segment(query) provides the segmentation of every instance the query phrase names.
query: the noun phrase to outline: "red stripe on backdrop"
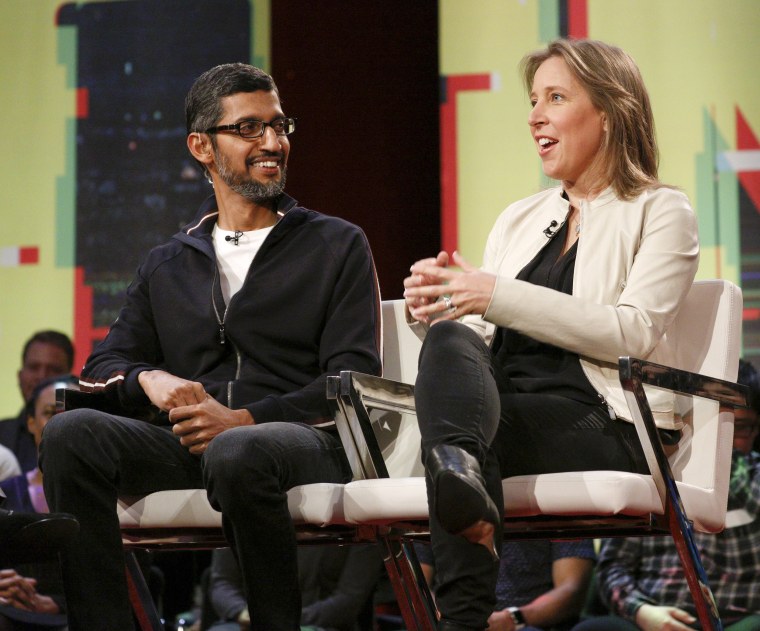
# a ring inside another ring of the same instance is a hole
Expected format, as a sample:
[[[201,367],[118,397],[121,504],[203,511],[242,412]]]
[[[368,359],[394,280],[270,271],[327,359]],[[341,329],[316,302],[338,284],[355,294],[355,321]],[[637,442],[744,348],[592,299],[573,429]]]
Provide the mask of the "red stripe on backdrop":
[[[28,246],[24,247],[19,247],[19,264],[22,265],[37,264],[39,261],[39,248],[35,246]]]
[[[450,253],[458,248],[458,239],[457,130],[457,110],[456,105],[458,92],[473,90],[489,90],[491,86],[491,74],[469,74],[467,75],[453,75],[445,77],[443,90],[445,97],[440,106],[440,169],[441,191],[441,248]]]
[[[581,39],[588,37],[588,0],[567,0],[568,20],[568,37],[572,38]]]
[[[736,145],[738,150],[755,150],[760,149],[760,142],[746,119],[740,109],[736,106],[735,110],[736,120]],[[755,209],[760,213],[760,172],[741,172],[737,174],[740,182],[755,206]]]
[[[83,268],[79,266],[75,268],[74,309],[74,334],[75,356],[74,368],[78,372],[83,367],[94,345],[93,343],[104,338],[108,331],[108,327],[93,327],[93,288],[85,284],[85,273]]]
[[[85,119],[89,117],[89,90],[85,87],[81,87],[76,89],[76,117],[79,119]]]

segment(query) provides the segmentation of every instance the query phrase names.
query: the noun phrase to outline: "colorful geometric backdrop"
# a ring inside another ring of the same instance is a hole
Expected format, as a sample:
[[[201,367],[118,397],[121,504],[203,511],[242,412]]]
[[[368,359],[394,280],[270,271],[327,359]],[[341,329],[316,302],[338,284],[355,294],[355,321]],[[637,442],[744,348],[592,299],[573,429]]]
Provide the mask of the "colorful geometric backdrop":
[[[0,289],[0,417],[15,414],[20,404],[15,380],[21,345],[33,330],[53,327],[74,336],[80,364],[93,341],[104,334],[144,244],[171,231],[180,219],[173,211],[183,196],[198,194],[200,184],[186,167],[186,156],[166,148],[181,146],[181,105],[174,101],[186,84],[161,81],[154,68],[170,58],[176,62],[171,75],[193,76],[212,62],[216,53],[206,50],[210,35],[266,69],[269,65],[269,0],[172,0],[62,3],[51,0],[2,0],[1,7],[0,99],[5,150],[0,158]],[[757,0],[440,0],[441,221],[443,246],[479,263],[487,232],[505,205],[546,185],[527,130],[528,103],[516,69],[523,54],[560,35],[600,38],[625,48],[638,62],[652,97],[658,129],[663,179],[684,189],[698,213],[702,251],[699,277],[725,277],[743,285],[745,300],[744,355],[760,365],[760,86],[755,79],[760,51],[760,13]],[[151,209],[135,235],[124,230],[123,213]],[[126,55],[117,73],[103,72],[113,50]],[[149,29],[158,6],[163,7],[162,38]],[[155,95],[160,107],[140,101],[147,94]],[[130,111],[140,110],[146,119],[129,119]],[[172,191],[171,195],[154,195],[152,190]]]

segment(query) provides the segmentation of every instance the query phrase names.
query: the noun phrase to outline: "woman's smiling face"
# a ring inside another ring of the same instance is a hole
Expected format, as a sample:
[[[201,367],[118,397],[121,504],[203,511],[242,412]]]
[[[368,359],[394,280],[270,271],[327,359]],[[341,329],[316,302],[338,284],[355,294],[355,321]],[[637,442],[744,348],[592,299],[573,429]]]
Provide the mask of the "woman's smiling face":
[[[586,90],[573,75],[563,58],[554,56],[543,62],[538,68],[534,76],[530,98],[532,107],[528,120],[543,166],[544,173],[549,177],[562,181],[566,188],[573,188],[582,192],[588,192],[604,185],[598,159],[605,132],[605,118],[603,113],[595,108]]]

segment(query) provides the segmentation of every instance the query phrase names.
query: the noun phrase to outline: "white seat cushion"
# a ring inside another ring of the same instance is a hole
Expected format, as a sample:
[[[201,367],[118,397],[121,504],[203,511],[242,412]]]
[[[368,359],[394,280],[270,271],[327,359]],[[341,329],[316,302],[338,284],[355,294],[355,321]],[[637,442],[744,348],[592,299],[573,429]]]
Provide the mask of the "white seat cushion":
[[[517,517],[544,515],[568,516],[577,515],[609,516],[614,515],[644,516],[651,513],[662,513],[661,503],[651,476],[613,471],[588,471],[511,477],[502,481],[507,515]],[[387,524],[399,521],[426,520],[428,516],[425,479],[420,477],[356,480],[346,485],[344,491],[344,509],[346,521],[353,524]],[[721,512],[709,507],[715,503],[715,494],[698,487],[676,483],[687,511],[704,517],[694,526],[698,531],[718,532],[723,526]],[[710,514],[717,516],[712,522],[704,516]]]
[[[428,520],[428,511],[425,479],[420,477],[402,477],[352,481],[346,485],[344,491],[344,511],[347,522],[354,524],[384,524],[407,520]]]
[[[121,528],[221,528],[221,514],[209,505],[205,489],[185,489],[155,492],[143,497],[132,500],[119,498],[117,510]],[[343,516],[343,484],[320,483],[295,487],[288,492],[288,504],[291,516],[295,523],[321,525],[346,523]]]

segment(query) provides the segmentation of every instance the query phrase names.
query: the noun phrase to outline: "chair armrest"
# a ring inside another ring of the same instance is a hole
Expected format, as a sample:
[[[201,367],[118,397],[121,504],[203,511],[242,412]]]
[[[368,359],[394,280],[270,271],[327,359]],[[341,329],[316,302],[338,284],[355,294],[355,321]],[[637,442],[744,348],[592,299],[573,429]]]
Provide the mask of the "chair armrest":
[[[97,393],[83,391],[76,388],[60,388],[56,390],[56,412],[60,412],[83,408],[88,408],[108,412],[114,412],[113,405],[104,395]]]
[[[399,436],[400,431],[409,426],[408,417],[413,416],[413,424],[417,425],[413,385],[354,371],[342,371],[339,376],[330,376],[327,380],[327,399],[355,479],[371,479],[393,477],[389,471],[377,434],[378,424],[392,427],[393,441]],[[371,418],[369,408],[389,413],[379,420]],[[418,455],[419,441],[417,437],[416,451]]]
[[[156,408],[152,406],[139,409],[126,410],[115,398],[107,396],[101,392],[92,392],[84,391],[74,388],[58,388],[56,392],[56,412],[60,412],[84,408],[92,409],[118,416],[124,416],[152,423],[161,423],[161,415]]]
[[[663,506],[667,507],[667,495],[680,504],[680,498],[668,459],[663,448],[651,410],[643,386],[648,385],[670,390],[677,393],[703,397],[716,401],[723,407],[747,407],[748,389],[744,386],[731,382],[626,356],[619,358],[619,378],[651,473]]]
[[[703,397],[717,401],[723,406],[738,407],[748,407],[747,401],[749,391],[747,387],[739,384],[680,369],[673,368],[639,359],[626,356],[619,358],[619,372],[621,383],[626,391],[633,391],[635,382],[667,389],[678,393]]]

